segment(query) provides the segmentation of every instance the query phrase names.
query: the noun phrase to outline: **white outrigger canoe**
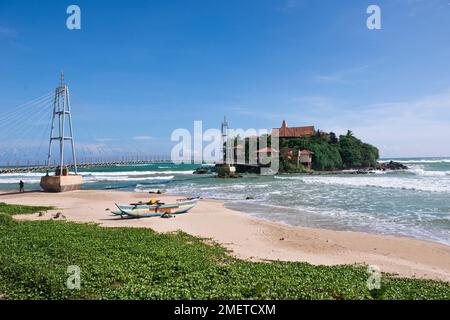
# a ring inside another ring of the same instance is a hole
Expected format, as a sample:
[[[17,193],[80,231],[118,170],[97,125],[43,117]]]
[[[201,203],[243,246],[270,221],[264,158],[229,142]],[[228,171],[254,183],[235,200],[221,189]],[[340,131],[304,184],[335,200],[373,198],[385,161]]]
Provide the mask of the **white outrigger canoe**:
[[[197,203],[199,199],[190,199],[188,200],[178,200],[174,203],[164,204],[156,204],[152,205],[144,204],[138,204],[122,205],[116,204],[119,211],[112,212],[112,214],[119,215],[123,218],[124,216],[138,218],[150,217],[154,217],[161,216],[165,214],[173,214],[173,215],[186,213],[194,207]]]

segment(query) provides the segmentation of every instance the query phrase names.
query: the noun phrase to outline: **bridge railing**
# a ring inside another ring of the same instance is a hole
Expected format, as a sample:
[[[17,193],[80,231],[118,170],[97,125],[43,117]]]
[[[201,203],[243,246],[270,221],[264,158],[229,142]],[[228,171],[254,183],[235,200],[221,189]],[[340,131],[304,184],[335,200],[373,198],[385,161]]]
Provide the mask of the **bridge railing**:
[[[148,163],[177,163],[173,161],[168,158],[162,156],[158,158],[144,159],[131,159],[123,158],[122,160],[90,159],[84,159],[84,162],[77,163],[77,168],[96,167],[106,166],[123,165],[143,164]],[[57,162],[52,162],[48,168],[47,162],[34,162],[34,164],[30,161],[23,165],[18,164],[12,165],[0,166],[0,174],[15,173],[38,172],[52,171],[56,170],[57,166]],[[69,163],[66,165],[69,169],[74,167],[74,163]],[[182,163],[181,161],[178,163]]]
[[[133,162],[173,162],[170,160],[170,156],[161,154],[162,155],[140,156],[133,156],[109,157],[82,157],[77,159],[77,165],[91,164],[100,163],[110,163]],[[48,161],[43,159],[35,160],[26,159],[24,160],[14,160],[0,161],[0,168],[15,168],[26,167],[47,166]],[[59,161],[53,160],[49,165],[56,167]],[[74,164],[70,161],[66,163],[69,166]]]

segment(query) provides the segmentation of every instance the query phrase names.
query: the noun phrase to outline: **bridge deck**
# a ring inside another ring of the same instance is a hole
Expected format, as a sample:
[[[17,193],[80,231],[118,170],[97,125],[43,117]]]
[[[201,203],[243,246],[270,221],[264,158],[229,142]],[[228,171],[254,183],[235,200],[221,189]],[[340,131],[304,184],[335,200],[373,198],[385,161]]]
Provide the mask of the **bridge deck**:
[[[101,167],[117,165],[125,165],[159,163],[170,163],[174,161],[168,160],[131,160],[129,161],[107,161],[87,163],[83,163],[77,164],[77,168],[96,167]],[[52,165],[49,167],[42,165],[35,166],[11,167],[0,168],[0,174],[18,173],[39,172],[46,172],[47,168],[50,172],[56,171],[56,166]],[[67,166],[69,168],[73,168],[74,166],[72,163]]]

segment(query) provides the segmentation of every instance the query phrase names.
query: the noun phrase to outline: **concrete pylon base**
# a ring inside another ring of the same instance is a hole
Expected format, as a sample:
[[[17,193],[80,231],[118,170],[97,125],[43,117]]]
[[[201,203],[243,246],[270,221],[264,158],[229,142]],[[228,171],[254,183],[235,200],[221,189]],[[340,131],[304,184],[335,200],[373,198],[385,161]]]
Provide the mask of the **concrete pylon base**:
[[[83,183],[83,177],[79,175],[69,175],[67,176],[44,176],[41,178],[40,185],[42,189],[46,192],[64,192],[76,190],[80,190]]]

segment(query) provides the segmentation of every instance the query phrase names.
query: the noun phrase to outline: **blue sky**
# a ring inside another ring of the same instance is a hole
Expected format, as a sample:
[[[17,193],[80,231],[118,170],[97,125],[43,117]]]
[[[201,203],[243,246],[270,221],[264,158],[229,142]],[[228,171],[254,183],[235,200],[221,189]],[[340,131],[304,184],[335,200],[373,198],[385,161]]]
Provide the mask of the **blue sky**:
[[[2,0],[0,4],[0,114],[9,112],[17,106],[53,90],[57,84],[60,70],[64,69],[71,92],[77,142],[87,149],[117,150],[124,153],[150,150],[154,153],[166,153],[171,149],[170,134],[176,128],[193,129],[193,120],[203,120],[205,128],[219,127],[225,113],[234,128],[277,128],[285,118],[289,125],[314,125],[322,130],[343,133],[350,128],[358,137],[379,147],[383,157],[414,156],[450,156],[450,0],[331,1],[286,0],[106,1],[18,1]],[[366,8],[371,4],[380,5],[382,12],[382,30],[368,30],[366,26]],[[67,30],[66,25],[66,9],[72,3],[81,7],[81,30]],[[31,119],[37,132],[30,131],[35,139],[46,127]]]

